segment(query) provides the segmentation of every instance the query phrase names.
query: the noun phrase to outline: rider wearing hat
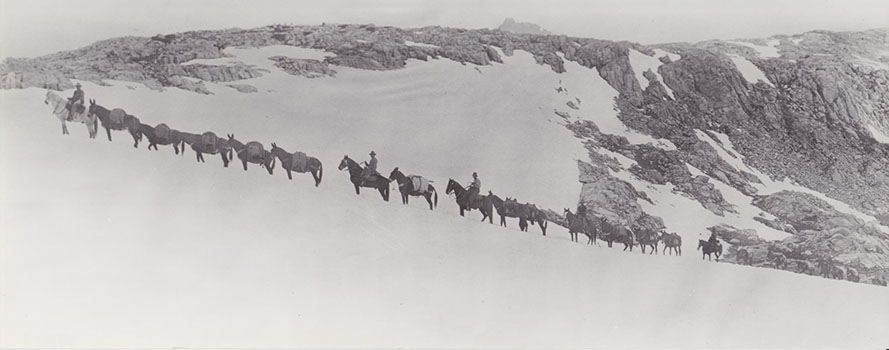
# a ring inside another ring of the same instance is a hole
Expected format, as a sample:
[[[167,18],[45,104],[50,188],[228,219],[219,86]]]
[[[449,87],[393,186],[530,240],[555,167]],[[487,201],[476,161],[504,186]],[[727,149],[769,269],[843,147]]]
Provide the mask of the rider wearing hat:
[[[476,172],[473,172],[472,176],[473,178],[472,182],[468,184],[468,188],[466,193],[463,199],[464,207],[469,208],[471,203],[471,199],[480,193],[481,183]]]
[[[84,92],[81,88],[83,86],[79,83],[76,83],[74,92],[72,97],[69,98],[66,107],[68,110],[68,115],[67,120],[70,121],[73,119],[74,115],[79,109],[83,108],[85,99]]]
[[[371,157],[369,161],[364,162],[365,166],[362,173],[362,176],[365,181],[370,180],[373,176],[373,175],[377,174],[377,164],[376,153],[372,150],[369,154]]]

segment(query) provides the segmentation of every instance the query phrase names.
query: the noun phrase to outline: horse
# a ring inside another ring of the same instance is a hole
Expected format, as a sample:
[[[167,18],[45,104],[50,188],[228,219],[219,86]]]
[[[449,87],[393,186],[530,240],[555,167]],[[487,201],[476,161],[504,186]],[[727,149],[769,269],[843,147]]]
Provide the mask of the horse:
[[[699,243],[697,249],[702,251],[702,261],[706,255],[709,261],[713,261],[710,258],[712,254],[716,256],[716,261],[719,262],[719,258],[723,252],[722,245],[718,242],[712,243],[708,241],[703,240],[699,240]]]
[[[97,104],[95,100],[90,99],[89,114],[96,116],[106,130],[108,141],[112,140],[110,130],[126,130],[130,133],[134,140],[134,148],[138,148],[138,142],[142,139],[142,135],[139,131],[141,123],[137,117],[127,114],[123,109],[117,108],[110,110]]]
[[[600,236],[601,239],[607,242],[608,247],[611,248],[614,241],[624,244],[624,251],[629,249],[631,252],[635,244],[635,233],[631,230],[619,224],[613,224],[607,220],[602,219],[600,222],[602,233]]]
[[[242,161],[244,170],[247,171],[247,163],[254,163],[266,168],[269,174],[272,176],[276,161],[275,158],[269,151],[265,150],[262,144],[256,141],[251,141],[246,144],[242,143],[236,139],[233,134],[228,134],[228,144],[237,154],[238,158]]]
[[[518,203],[517,199],[508,197],[507,196],[503,203],[504,211],[511,215],[519,219],[519,227],[522,232],[527,232],[529,225],[528,225],[530,216],[531,218],[530,207],[519,203]]]
[[[182,139],[181,134],[178,130],[172,129],[163,123],[159,124],[155,127],[140,123],[139,133],[148,140],[149,144],[147,148],[150,150],[153,146],[155,150],[158,150],[157,145],[173,145],[174,150],[176,155],[180,154],[180,145],[184,153],[185,142]]]
[[[489,223],[493,224],[493,202],[489,196],[476,195],[474,198],[470,198],[468,207],[460,199],[468,190],[463,187],[453,179],[450,178],[446,189],[446,194],[454,193],[456,197],[460,212],[460,216],[464,216],[464,211],[471,211],[471,209],[479,209],[483,216],[482,222],[488,219]]]
[[[490,198],[493,206],[497,212],[500,217],[500,225],[507,228],[506,221],[506,217],[512,217],[519,218],[520,229],[523,231],[526,231],[527,227],[525,220],[519,217],[516,212],[511,211],[507,209],[505,205],[505,201],[498,196],[489,191],[488,194],[488,198]]]
[[[542,229],[542,235],[546,237],[546,230],[548,225],[548,221],[546,215],[544,211],[537,208],[535,204],[526,203],[525,205],[528,209],[528,215],[529,221],[533,226],[535,223]]]
[[[295,153],[290,153],[279,147],[273,141],[272,145],[271,154],[280,160],[281,166],[287,173],[288,179],[292,181],[292,172],[295,171],[301,173],[310,172],[315,180],[315,186],[318,187],[322,179],[323,173],[323,167],[321,161],[316,158],[307,156],[303,153],[299,152]],[[301,156],[302,160],[298,160],[299,156]]]
[[[586,234],[586,218],[582,217],[571,212],[568,208],[564,208],[564,214],[566,219],[568,223],[568,228],[570,237],[572,242],[578,242],[578,235],[582,233]]]
[[[360,194],[360,187],[374,188],[379,191],[384,201],[388,202],[390,191],[390,180],[379,174],[373,174],[369,181],[365,181],[362,176],[363,170],[359,164],[346,155],[344,157],[338,166],[338,170],[348,169],[350,176],[350,180],[353,184],[355,188],[356,194]]]
[[[425,198],[429,204],[430,210],[434,210],[434,207],[437,207],[438,196],[436,190],[432,184],[428,184],[424,192],[417,188],[415,188],[413,179],[405,175],[396,167],[391,171],[389,178],[390,181],[397,181],[402,198],[403,204],[407,205],[409,201],[409,196],[421,196]]]
[[[641,229],[639,235],[637,235],[639,245],[640,245],[643,255],[646,251],[646,247],[651,247],[652,249],[651,254],[657,254],[657,247],[658,243],[663,237],[659,233],[652,230],[646,229]]]
[[[185,132],[181,132],[180,135],[184,143],[189,144],[196,155],[196,160],[199,162],[205,162],[203,154],[220,154],[224,167],[228,167],[229,161],[232,156],[232,151],[230,145],[224,140],[218,138],[216,134],[212,132],[206,132],[200,135]]]
[[[681,247],[682,243],[681,236],[675,233],[664,233],[662,236],[664,247],[662,254],[666,255],[668,248],[671,256],[675,250],[677,256],[681,256]]]
[[[69,108],[65,99],[51,91],[47,91],[46,97],[44,103],[51,106],[53,109],[53,114],[60,120],[62,128],[62,134],[65,135],[69,134],[66,122],[69,115]],[[88,109],[84,108],[84,110],[80,112],[75,112],[71,121],[78,122],[86,124],[90,138],[93,139],[97,136],[98,120],[94,115],[89,113]]]

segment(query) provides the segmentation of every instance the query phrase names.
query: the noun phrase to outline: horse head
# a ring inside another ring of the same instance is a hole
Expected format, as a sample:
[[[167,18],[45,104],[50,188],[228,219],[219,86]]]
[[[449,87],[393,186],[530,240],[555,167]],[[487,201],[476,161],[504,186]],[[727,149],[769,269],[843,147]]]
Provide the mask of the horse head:
[[[447,186],[446,189],[446,194],[451,194],[452,192],[456,192],[458,188],[462,189],[462,187],[454,180],[450,178]]]
[[[337,168],[341,171],[347,168],[348,168],[350,163],[355,163],[347,156],[349,155],[344,155],[344,156]]]
[[[399,168],[397,167],[395,167],[390,174],[389,179],[390,181],[395,180],[399,180],[404,177],[404,174],[400,172]]]

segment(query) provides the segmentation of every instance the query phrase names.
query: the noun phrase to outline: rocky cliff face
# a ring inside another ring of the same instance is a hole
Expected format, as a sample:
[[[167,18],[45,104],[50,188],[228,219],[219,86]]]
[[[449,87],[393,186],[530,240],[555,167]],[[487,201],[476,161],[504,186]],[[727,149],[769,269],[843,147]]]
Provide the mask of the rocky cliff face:
[[[872,224],[855,221],[853,226],[823,223],[811,224],[801,215],[820,208],[813,216],[836,218],[838,214],[797,195],[757,193],[763,179],[726,161],[704,137],[719,141],[715,133],[725,134],[745,164],[774,179],[786,179],[841,201],[889,225],[889,145],[889,110],[889,29],[850,33],[817,32],[738,42],[716,41],[645,46],[631,43],[562,36],[512,33],[504,30],[470,30],[436,27],[405,30],[391,27],[327,24],[319,26],[270,26],[246,30],[198,31],[143,38],[129,37],[105,40],[80,49],[36,58],[7,59],[0,67],[0,88],[71,88],[71,78],[99,82],[110,79],[140,82],[155,88],[175,87],[208,94],[203,82],[226,82],[244,92],[254,91],[237,81],[263,75],[263,71],[252,66],[188,64],[195,59],[224,57],[226,47],[288,45],[324,50],[332,54],[323,61],[274,57],[277,68],[302,77],[332,77],[336,66],[373,70],[402,69],[408,60],[448,59],[466,64],[487,65],[503,62],[501,54],[509,56],[516,50],[526,51],[556,73],[564,73],[566,60],[595,70],[619,94],[614,102],[620,120],[631,129],[674,144],[676,149],[631,143],[624,137],[601,132],[592,121],[579,122],[568,112],[555,111],[591,153],[578,164],[580,182],[584,184],[579,198],[596,214],[633,227],[661,228],[664,224],[644,211],[639,203],[648,200],[645,193],[612,175],[619,162],[607,152],[636,162],[629,170],[636,179],[653,184],[671,184],[677,191],[718,216],[736,212],[715,184],[723,183],[756,200],[755,204],[777,218],[756,217],[765,225],[794,235],[783,242],[757,240],[755,233],[716,227],[728,240],[740,242],[754,258],[796,260],[812,264],[828,261],[856,270],[856,277],[877,283],[884,279],[887,236],[862,228]],[[637,75],[630,58],[638,54],[659,60],[661,64]],[[837,226],[848,229],[850,239],[837,239]],[[783,246],[795,253],[800,245],[818,254],[787,253]],[[566,104],[570,110],[578,110],[579,101]],[[812,207],[787,203],[810,203]]]
[[[811,195],[797,192],[784,191],[758,198],[753,203],[775,217],[772,223],[794,235],[778,243],[764,241],[755,236],[755,232],[746,232],[729,227],[718,227],[712,228],[720,237],[733,244],[729,252],[729,257],[738,263],[792,270],[797,272],[838,279],[845,279],[883,285],[889,280],[889,234],[882,231],[872,223],[868,223],[851,215],[840,213],[827,203]]]
[[[520,34],[547,35],[551,34],[550,32],[542,28],[536,24],[524,22],[517,22],[512,18],[506,18],[504,21],[497,29],[502,31]]]

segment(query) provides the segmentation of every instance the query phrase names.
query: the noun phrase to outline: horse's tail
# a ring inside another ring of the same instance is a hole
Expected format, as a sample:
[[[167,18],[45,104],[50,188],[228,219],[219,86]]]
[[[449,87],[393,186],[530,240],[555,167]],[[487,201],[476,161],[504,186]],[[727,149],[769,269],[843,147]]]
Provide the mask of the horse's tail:
[[[319,166],[318,181],[319,185],[323,177],[323,163],[320,162],[320,159],[318,162]]]
[[[429,188],[431,188],[433,193],[434,201],[434,207],[437,207],[438,197],[437,191],[434,186],[430,185],[429,184]]]

